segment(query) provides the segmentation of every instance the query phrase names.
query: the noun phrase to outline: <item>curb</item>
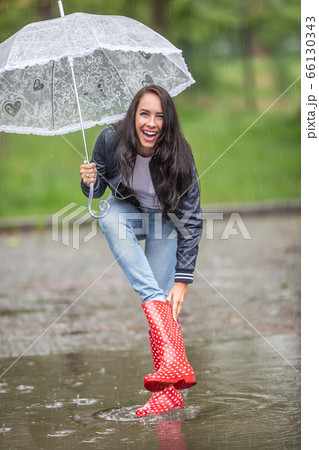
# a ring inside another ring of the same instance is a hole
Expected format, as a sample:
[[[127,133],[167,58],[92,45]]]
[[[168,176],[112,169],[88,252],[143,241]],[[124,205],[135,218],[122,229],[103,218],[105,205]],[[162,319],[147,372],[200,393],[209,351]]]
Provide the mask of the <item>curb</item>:
[[[268,201],[260,203],[234,203],[206,205],[202,208],[204,212],[221,212],[227,215],[233,213],[239,213],[242,215],[251,215],[286,214],[290,214],[301,213],[301,203],[299,199],[290,199],[283,202],[275,201]]]

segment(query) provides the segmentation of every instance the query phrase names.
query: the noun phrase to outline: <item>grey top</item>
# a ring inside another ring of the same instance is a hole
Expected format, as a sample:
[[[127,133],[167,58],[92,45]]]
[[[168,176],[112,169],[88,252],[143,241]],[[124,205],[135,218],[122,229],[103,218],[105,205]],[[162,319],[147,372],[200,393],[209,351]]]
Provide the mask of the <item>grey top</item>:
[[[141,205],[148,208],[157,209],[161,209],[158,199],[155,192],[154,186],[152,181],[149,167],[149,163],[153,156],[147,157],[143,157],[137,154],[130,188],[131,187],[135,195],[139,201]]]

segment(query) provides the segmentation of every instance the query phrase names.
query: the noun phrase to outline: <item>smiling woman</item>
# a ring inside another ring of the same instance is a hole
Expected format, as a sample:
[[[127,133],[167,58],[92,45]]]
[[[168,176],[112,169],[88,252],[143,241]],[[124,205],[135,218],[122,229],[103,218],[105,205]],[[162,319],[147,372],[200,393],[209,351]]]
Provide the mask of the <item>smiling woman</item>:
[[[156,141],[160,135],[163,125],[163,114],[161,102],[159,97],[152,93],[146,93],[141,99],[136,113],[135,124],[136,132],[140,142],[138,149],[138,154],[144,157],[152,156],[154,154]]]
[[[172,213],[188,199],[186,193],[192,185],[197,186],[195,165],[191,149],[182,133],[174,103],[167,91],[160,86],[150,85],[140,90],[134,98],[127,112],[126,118],[118,124],[119,145],[117,151],[119,156],[123,183],[126,187],[130,186],[136,162],[136,155],[147,156],[153,156],[149,165],[153,184],[162,209],[163,217],[168,220],[168,213]],[[147,136],[149,131],[156,132],[155,137]]]
[[[173,100],[165,89],[154,84],[140,90],[134,98],[123,121],[105,128],[98,138],[93,152],[92,163],[81,165],[82,189],[87,196],[90,183],[95,182],[94,197],[100,197],[108,186],[113,193],[107,199],[111,207],[109,214],[100,219],[100,226],[114,256],[123,270],[133,289],[139,293],[144,311],[150,327],[149,335],[153,360],[156,372],[148,375],[144,379],[145,388],[155,393],[147,404],[137,410],[137,416],[144,416],[149,413],[157,414],[173,407],[182,407],[183,401],[180,390],[193,386],[196,382],[194,371],[187,360],[179,323],[177,319],[185,299],[189,283],[192,283],[202,226],[199,189],[196,177],[196,170],[190,146],[182,134]],[[141,247],[138,240],[145,240],[145,253]]]

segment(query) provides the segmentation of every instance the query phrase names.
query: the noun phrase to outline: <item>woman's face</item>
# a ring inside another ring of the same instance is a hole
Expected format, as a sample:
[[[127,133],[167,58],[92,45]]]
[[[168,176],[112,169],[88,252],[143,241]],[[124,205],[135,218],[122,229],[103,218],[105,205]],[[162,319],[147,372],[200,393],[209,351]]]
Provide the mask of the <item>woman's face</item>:
[[[138,151],[142,156],[151,156],[154,152],[155,148],[154,147],[157,140],[160,135],[163,125],[163,112],[160,97],[153,93],[146,93],[141,98],[136,111],[135,122],[136,131],[140,144]]]

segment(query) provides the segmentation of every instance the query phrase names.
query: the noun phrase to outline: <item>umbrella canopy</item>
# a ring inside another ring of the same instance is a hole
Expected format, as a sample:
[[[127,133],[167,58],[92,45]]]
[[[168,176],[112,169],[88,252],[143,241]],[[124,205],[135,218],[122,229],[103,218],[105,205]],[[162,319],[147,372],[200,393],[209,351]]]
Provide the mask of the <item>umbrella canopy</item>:
[[[69,56],[73,59],[74,71],[84,128],[115,122],[123,117],[136,92],[146,85],[157,84],[165,88],[173,97],[195,82],[187,68],[180,51],[167,40],[141,23],[129,18],[118,16],[103,16],[81,13],[75,13],[60,18],[29,24],[7,40],[0,44],[0,131],[46,135],[62,134],[81,129],[80,117],[70,66]]]

